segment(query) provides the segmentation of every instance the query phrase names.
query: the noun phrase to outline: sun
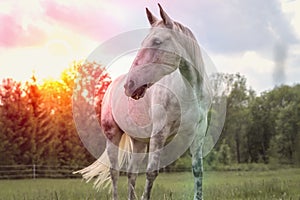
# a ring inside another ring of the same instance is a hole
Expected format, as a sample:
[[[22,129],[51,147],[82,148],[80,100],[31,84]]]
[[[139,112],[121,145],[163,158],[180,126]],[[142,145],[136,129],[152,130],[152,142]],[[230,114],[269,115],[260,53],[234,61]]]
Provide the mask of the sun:
[[[50,39],[45,45],[45,47],[49,54],[55,56],[66,56],[70,54],[71,50],[71,46],[66,40],[60,39]]]
[[[36,76],[40,79],[54,78],[55,79],[59,78],[63,70],[69,66],[73,59],[72,51],[72,47],[70,43],[68,41],[61,39],[52,39],[48,41],[47,41],[43,48],[41,50],[41,54],[42,54],[40,58],[36,58],[37,61],[40,60],[38,63],[43,63],[36,66],[34,69]]]

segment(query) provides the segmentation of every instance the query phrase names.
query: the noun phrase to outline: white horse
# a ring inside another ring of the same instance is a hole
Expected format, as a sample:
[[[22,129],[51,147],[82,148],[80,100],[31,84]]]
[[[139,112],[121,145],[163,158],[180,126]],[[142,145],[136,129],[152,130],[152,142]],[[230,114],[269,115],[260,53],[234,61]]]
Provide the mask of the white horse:
[[[203,170],[202,159],[202,149],[204,137],[207,129],[207,115],[211,103],[210,88],[205,82],[208,80],[206,75],[199,45],[189,29],[177,22],[173,21],[159,4],[161,20],[157,18],[146,8],[146,13],[151,26],[150,32],[144,40],[128,74],[121,76],[112,82],[105,95],[103,101],[101,115],[101,126],[107,139],[106,150],[96,162],[84,169],[79,171],[85,179],[89,180],[98,175],[95,184],[98,187],[111,178],[113,190],[113,199],[118,200],[117,185],[120,169],[128,171],[128,199],[136,199],[135,184],[137,176],[143,167],[144,157],[148,155],[145,166],[146,181],[142,199],[149,200],[153,183],[158,174],[160,168],[169,164],[190,148],[192,156],[192,169],[195,181],[194,192],[194,200],[202,200],[202,174]],[[103,163],[108,163],[109,167]]]

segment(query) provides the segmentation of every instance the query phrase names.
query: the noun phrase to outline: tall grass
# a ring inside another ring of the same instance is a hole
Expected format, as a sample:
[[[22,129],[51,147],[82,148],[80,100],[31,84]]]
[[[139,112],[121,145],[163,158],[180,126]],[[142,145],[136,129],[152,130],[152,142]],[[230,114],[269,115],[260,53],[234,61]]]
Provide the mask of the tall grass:
[[[256,172],[258,171],[220,172],[205,172],[204,181],[204,198],[207,200],[228,199],[232,200],[237,199],[291,199],[300,200],[300,169],[289,169],[285,170],[281,170]],[[92,183],[87,184],[78,179],[37,179],[35,180],[29,179],[27,180],[0,180],[0,200],[97,200],[111,200],[111,195],[107,189],[98,192],[92,188]],[[160,174],[157,179],[154,186],[152,196],[152,200],[187,200],[193,198],[193,178],[191,173],[182,173]],[[127,181],[126,177],[121,177],[119,184],[119,194],[121,200],[127,199]],[[138,179],[137,186],[137,196],[141,197],[145,176],[141,175]]]

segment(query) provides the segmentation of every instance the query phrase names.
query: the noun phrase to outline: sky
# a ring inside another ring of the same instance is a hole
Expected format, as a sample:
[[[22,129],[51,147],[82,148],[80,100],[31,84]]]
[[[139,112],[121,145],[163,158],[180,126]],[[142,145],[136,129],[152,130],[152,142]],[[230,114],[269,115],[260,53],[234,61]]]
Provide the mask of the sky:
[[[83,60],[87,58],[91,52],[101,44],[114,36],[124,32],[142,28],[148,28],[149,24],[146,17],[145,7],[149,8],[155,16],[159,16],[157,1],[153,0],[88,0],[84,1],[78,0],[29,0],[25,1],[13,0],[2,0],[0,4],[0,78],[9,77],[22,81],[28,80],[34,72],[38,79],[50,78],[58,78],[61,72],[74,61]],[[219,72],[230,73],[239,73],[245,76],[250,87],[259,93],[282,83],[292,85],[300,82],[300,11],[300,0],[245,0],[241,1],[233,0],[199,0],[177,1],[161,0],[159,2],[172,19],[181,23],[190,28],[201,45],[214,63]],[[131,61],[121,58],[117,64],[129,66]],[[120,72],[125,70],[120,67]]]

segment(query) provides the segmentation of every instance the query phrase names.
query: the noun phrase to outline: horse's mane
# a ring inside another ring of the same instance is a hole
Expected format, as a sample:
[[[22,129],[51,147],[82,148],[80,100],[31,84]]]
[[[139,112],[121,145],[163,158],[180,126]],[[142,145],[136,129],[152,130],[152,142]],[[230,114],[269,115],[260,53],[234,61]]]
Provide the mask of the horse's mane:
[[[184,34],[185,35],[195,40],[196,41],[197,41],[194,35],[190,29],[184,26],[180,23],[178,22],[174,22],[174,23],[178,30]]]
[[[182,33],[188,37],[189,37],[195,40],[196,41],[197,41],[194,35],[191,30],[187,27],[178,22],[175,21],[173,22],[175,26],[174,30]],[[158,27],[165,27],[164,23],[162,20],[160,21],[156,24],[153,26]]]
[[[208,102],[208,107],[209,107],[211,103],[212,93],[212,89],[209,80],[208,76],[207,76],[202,56],[201,49],[194,35],[191,30],[187,27],[178,22],[174,22],[175,27],[173,27],[174,30],[179,32],[185,35],[188,39],[185,41],[189,43],[185,46],[188,50],[194,65],[196,68],[199,74],[198,75],[202,76],[202,85],[203,97],[206,98],[207,104]]]
[[[187,51],[187,55],[182,55],[186,58],[190,58],[186,61],[193,63],[192,64],[195,68],[197,72],[196,76],[201,79],[202,94],[204,98],[208,98],[206,100],[210,106],[212,94],[212,89],[210,84],[209,79],[206,73],[204,64],[202,56],[201,49],[198,43],[196,38],[190,29],[187,27],[178,22],[174,21],[173,20],[173,25],[172,30],[173,30],[180,33],[184,36],[187,36],[182,38],[184,40],[182,41],[181,41],[184,45]],[[162,19],[151,26],[161,28],[166,28],[165,24],[164,23]]]
[[[200,47],[196,39],[196,38],[190,29],[187,27],[178,22],[175,22],[174,20],[173,25],[174,23],[173,30],[183,34],[187,38],[184,38],[184,42],[189,55],[191,58],[191,60],[196,68],[202,73],[204,69],[204,66],[201,53]]]

